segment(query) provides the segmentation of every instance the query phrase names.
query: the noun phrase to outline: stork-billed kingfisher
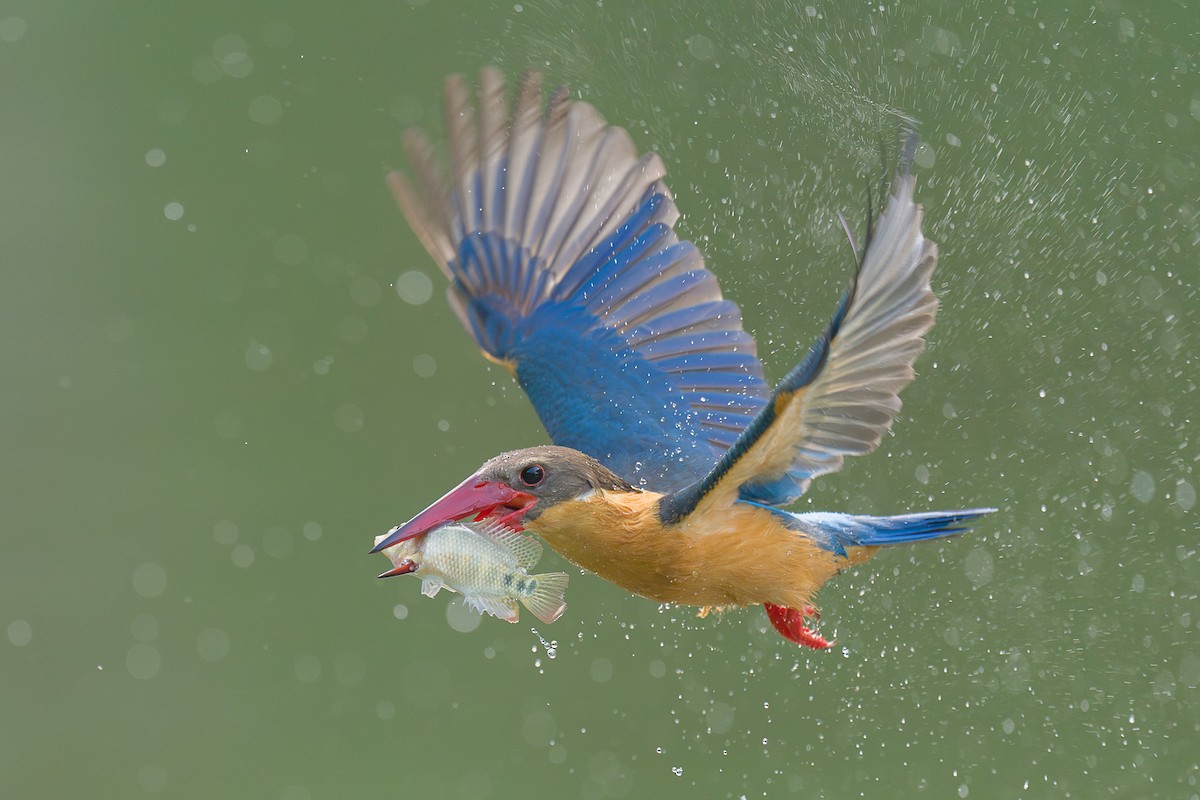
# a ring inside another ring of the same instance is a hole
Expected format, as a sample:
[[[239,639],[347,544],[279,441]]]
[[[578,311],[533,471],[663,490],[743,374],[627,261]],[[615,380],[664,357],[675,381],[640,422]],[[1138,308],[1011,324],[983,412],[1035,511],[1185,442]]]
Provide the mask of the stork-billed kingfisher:
[[[546,102],[538,72],[524,73],[512,109],[499,71],[482,70],[475,106],[460,75],[447,78],[443,94],[451,170],[444,176],[426,136],[409,130],[404,141],[415,181],[396,171],[388,180],[403,213],[448,279],[450,305],[487,357],[507,367],[530,399],[554,444],[500,454],[377,544],[373,553],[457,519],[495,517],[511,528],[535,533],[570,562],[655,601],[717,608],[763,604],[775,629],[792,641],[820,649],[830,644],[807,626],[817,589],[834,574],[871,556],[879,547],[958,534],[988,509],[878,516],[783,511],[803,494],[813,477],[839,470],[845,457],[874,451],[902,407],[897,394],[910,382],[938,304],[929,286],[938,248],[921,234],[921,207],[913,202],[915,136],[908,135],[883,211],[869,225],[853,278],[828,325],[799,364],[771,392],[736,304],[724,298],[694,245],[675,236],[677,213],[658,154],[638,155],[629,134],[559,87]]]

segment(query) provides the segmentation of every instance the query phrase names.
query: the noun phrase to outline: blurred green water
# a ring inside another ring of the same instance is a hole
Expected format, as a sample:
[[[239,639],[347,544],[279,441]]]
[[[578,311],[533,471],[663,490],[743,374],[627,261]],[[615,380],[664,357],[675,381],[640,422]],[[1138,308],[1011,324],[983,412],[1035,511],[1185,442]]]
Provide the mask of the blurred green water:
[[[1191,797],[1200,795],[1196,394],[1200,112],[1195,11],[1178,4],[829,6],[527,2],[482,8],[438,3],[204,4],[0,2],[0,302],[1,638],[0,794],[6,797],[262,797],[298,800],[359,796],[750,797]],[[743,310],[772,376],[783,374],[823,323],[849,272],[836,212],[854,217],[898,114],[918,118],[926,141],[918,193],[943,256],[936,279],[943,306],[898,427],[879,452],[814,485],[811,507],[870,512],[996,504],[1003,510],[969,539],[886,553],[824,589],[822,627],[840,647],[821,655],[788,647],[755,610],[697,621],[688,609],[661,609],[587,575],[572,579],[569,613],[551,627],[476,619],[402,581],[374,582],[383,560],[365,556],[372,536],[405,519],[496,451],[545,441],[535,417],[503,371],[485,366],[441,299],[442,281],[390,202],[382,176],[400,162],[399,131],[413,123],[436,130],[441,75],[491,62],[511,72],[540,63],[665,157],[687,234]]]

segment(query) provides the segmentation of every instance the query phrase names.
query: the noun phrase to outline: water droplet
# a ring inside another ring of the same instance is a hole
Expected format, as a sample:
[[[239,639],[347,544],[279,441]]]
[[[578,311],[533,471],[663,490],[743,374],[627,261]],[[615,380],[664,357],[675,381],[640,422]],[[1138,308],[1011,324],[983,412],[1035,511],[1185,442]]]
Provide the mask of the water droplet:
[[[267,95],[262,95],[252,99],[248,107],[248,116],[254,122],[261,125],[273,125],[279,121],[283,112],[283,105],[277,98]]]
[[[273,355],[269,347],[263,344],[252,341],[247,345],[244,355],[245,364],[252,370],[257,371],[262,371],[268,369],[271,365],[273,361]]]
[[[433,289],[432,281],[425,273],[417,270],[413,270],[400,274],[395,283],[395,290],[402,300],[413,305],[421,305],[429,301],[432,295]]]
[[[436,372],[437,366],[436,361],[432,355],[423,354],[415,357],[413,363],[413,370],[419,377],[426,378],[432,377]]]
[[[1133,474],[1130,485],[1132,493],[1136,499],[1147,505],[1154,497],[1156,488],[1154,479],[1150,474],[1142,470],[1136,470]]]
[[[229,545],[236,542],[239,534],[239,530],[237,524],[229,520],[220,520],[214,525],[213,534],[216,541],[221,544]]]
[[[134,645],[127,651],[126,660],[127,669],[132,677],[143,680],[153,678],[159,673],[161,666],[161,657],[158,649],[149,644],[139,643]]]
[[[358,431],[363,427],[364,421],[363,413],[360,407],[353,403],[345,403],[337,408],[334,418],[335,426],[340,430],[347,433],[354,433]]]
[[[1185,512],[1192,510],[1195,506],[1197,497],[1196,489],[1187,481],[1181,478],[1177,481],[1175,493],[1175,501],[1179,508]]]
[[[212,57],[224,74],[236,78],[245,78],[253,72],[253,62],[248,52],[248,45],[243,38],[235,34],[229,34],[219,37],[214,43],[212,49]]]
[[[294,671],[297,678],[300,682],[307,683],[312,683],[317,681],[320,677],[322,670],[320,661],[316,656],[310,655],[302,655],[297,657],[294,663]]]
[[[990,582],[994,574],[994,567],[992,554],[983,546],[977,546],[970,551],[963,560],[963,568],[974,589],[978,589]]]
[[[23,38],[28,30],[28,26],[24,19],[16,16],[8,16],[0,20],[0,41],[12,43],[16,42]]]
[[[705,721],[709,733],[718,735],[726,733],[732,728],[735,714],[733,707],[723,702],[716,702],[710,708],[705,710]]]
[[[470,633],[479,628],[482,622],[482,615],[465,604],[465,602],[460,598],[447,604],[445,612],[446,619],[451,628],[461,633]]]
[[[687,39],[687,45],[689,54],[700,61],[711,61],[715,55],[715,46],[712,40],[701,34],[695,34]]]
[[[205,661],[214,662],[222,660],[228,655],[231,645],[229,637],[222,629],[211,627],[203,630],[197,635],[196,646],[200,655]]]
[[[590,666],[589,671],[592,680],[597,683],[606,683],[613,677],[614,669],[612,662],[608,658],[600,657],[593,660]]]
[[[248,568],[254,563],[255,557],[254,551],[249,545],[239,544],[234,547],[231,553],[231,558],[235,566],[242,568]]]
[[[32,639],[32,627],[29,622],[19,619],[13,621],[8,625],[7,632],[8,638],[11,644],[15,646],[22,647],[28,645]]]
[[[134,570],[132,579],[133,587],[136,593],[145,598],[155,598],[162,594],[167,584],[167,572],[160,566],[153,563],[145,563],[140,565]]]
[[[1195,653],[1186,653],[1181,659],[1178,671],[1178,676],[1179,682],[1190,688],[1194,689],[1200,686],[1200,657]]]
[[[916,165],[924,169],[930,169],[934,167],[936,163],[936,152],[928,142],[922,141],[918,145],[913,158]]]
[[[138,769],[137,780],[139,785],[146,793],[156,793],[166,789],[168,782],[168,773],[164,766],[157,764],[146,764]]]
[[[270,556],[277,559],[287,558],[292,553],[294,546],[293,536],[290,530],[277,526],[266,529],[263,534],[263,550]]]

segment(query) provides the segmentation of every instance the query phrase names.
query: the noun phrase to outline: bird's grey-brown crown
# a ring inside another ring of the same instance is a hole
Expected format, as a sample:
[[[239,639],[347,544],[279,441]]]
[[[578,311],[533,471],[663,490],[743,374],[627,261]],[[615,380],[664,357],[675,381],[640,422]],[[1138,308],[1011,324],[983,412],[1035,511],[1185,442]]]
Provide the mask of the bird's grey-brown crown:
[[[539,501],[529,512],[528,518],[533,518],[552,505],[575,498],[598,489],[614,491],[636,491],[629,483],[589,456],[574,449],[553,445],[544,445],[503,453],[486,462],[477,474],[480,479],[500,481],[517,490],[537,497]]]

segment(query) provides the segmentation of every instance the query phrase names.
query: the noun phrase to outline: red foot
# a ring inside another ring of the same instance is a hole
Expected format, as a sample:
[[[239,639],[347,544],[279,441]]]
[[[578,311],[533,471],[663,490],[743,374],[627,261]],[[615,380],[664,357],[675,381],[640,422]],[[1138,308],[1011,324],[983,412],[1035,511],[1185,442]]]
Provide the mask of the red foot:
[[[769,619],[778,632],[787,639],[801,645],[820,650],[829,648],[832,643],[813,630],[806,626],[805,622],[808,617],[816,618],[820,617],[812,606],[806,606],[803,610],[799,610],[765,603],[764,607]]]

